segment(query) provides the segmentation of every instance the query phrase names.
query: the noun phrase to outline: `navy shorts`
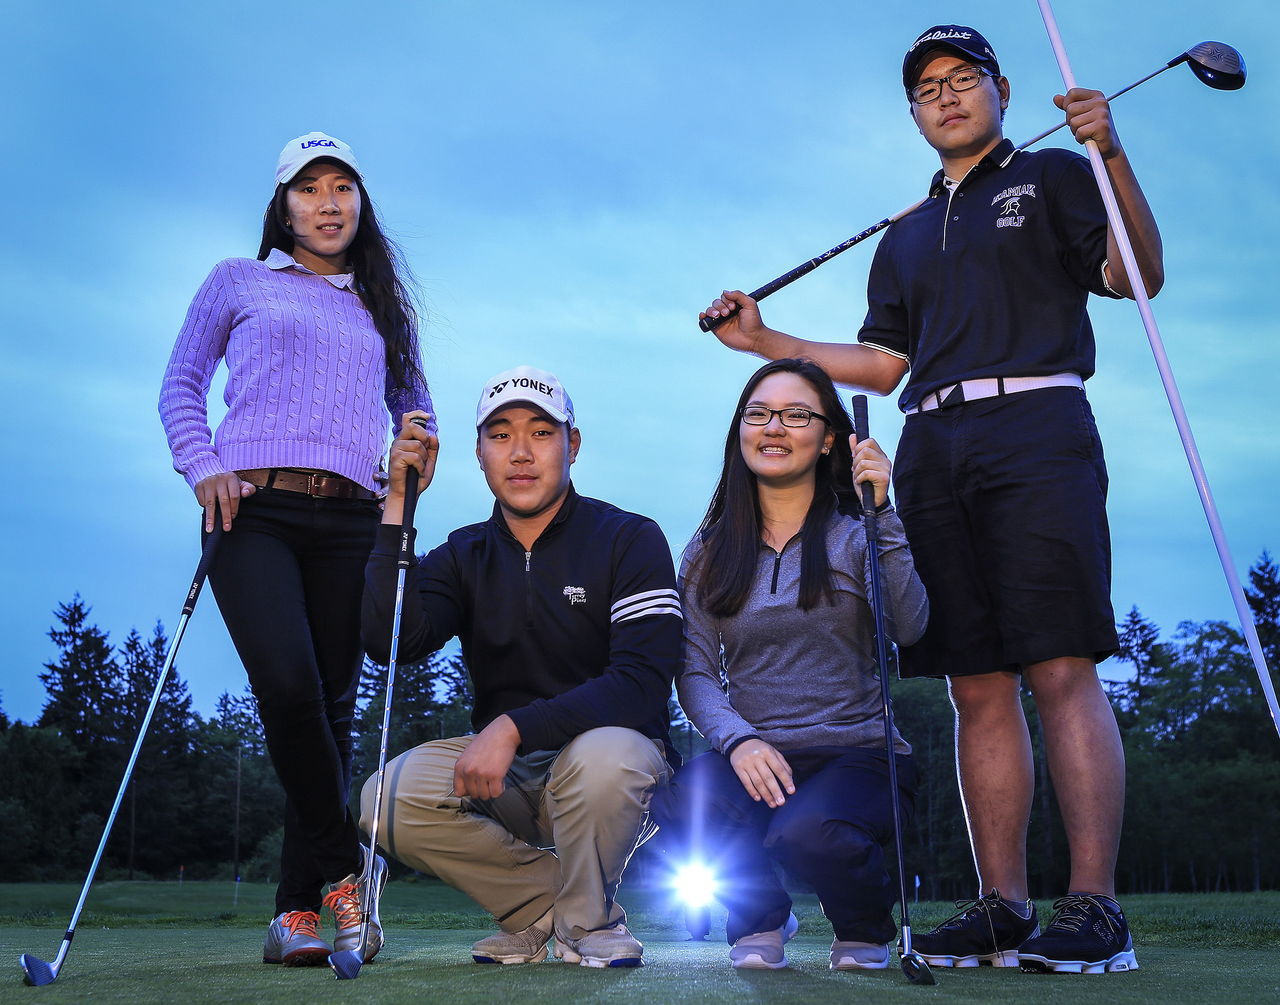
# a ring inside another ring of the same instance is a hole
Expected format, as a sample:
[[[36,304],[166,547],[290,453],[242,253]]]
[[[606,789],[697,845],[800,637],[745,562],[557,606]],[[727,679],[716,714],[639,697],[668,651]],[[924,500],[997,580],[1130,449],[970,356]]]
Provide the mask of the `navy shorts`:
[[[1059,657],[1081,657],[1101,661],[1119,648],[1110,593],[1110,539],[1105,510],[1107,472],[1093,416],[1083,391],[1075,388],[1045,388],[908,415],[895,461],[894,482],[897,505],[930,606],[930,620],[922,640],[900,651],[901,676],[963,676],[1002,671],[1020,672],[1027,665]]]

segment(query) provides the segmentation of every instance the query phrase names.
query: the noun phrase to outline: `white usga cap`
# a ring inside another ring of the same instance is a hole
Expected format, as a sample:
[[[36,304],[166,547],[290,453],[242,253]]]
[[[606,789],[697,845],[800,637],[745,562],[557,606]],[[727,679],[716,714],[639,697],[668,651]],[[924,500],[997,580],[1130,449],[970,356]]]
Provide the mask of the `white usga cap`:
[[[523,365],[501,372],[487,381],[477,406],[476,425],[478,430],[490,415],[499,409],[514,403],[528,404],[544,412],[556,421],[565,423],[572,429],[575,423],[574,408],[572,401],[557,377],[550,373],[533,367]]]
[[[288,184],[308,163],[321,158],[334,159],[346,165],[355,175],[357,179],[361,179],[361,173],[353,151],[347,143],[321,132],[310,132],[288,142],[280,153],[275,174],[276,184]]]

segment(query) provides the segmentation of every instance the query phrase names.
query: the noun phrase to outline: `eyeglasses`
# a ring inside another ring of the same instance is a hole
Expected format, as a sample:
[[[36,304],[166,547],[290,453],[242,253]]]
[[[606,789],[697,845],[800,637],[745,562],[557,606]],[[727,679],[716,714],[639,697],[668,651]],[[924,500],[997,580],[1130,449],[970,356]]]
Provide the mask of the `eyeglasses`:
[[[980,83],[983,76],[994,76],[987,71],[976,66],[959,67],[946,76],[923,81],[910,89],[911,98],[918,105],[924,105],[933,102],[941,96],[944,84],[949,85],[954,92],[958,93],[972,89]]]
[[[790,407],[782,409],[773,409],[756,405],[747,405],[740,410],[740,418],[744,423],[759,426],[767,426],[772,420],[773,416],[777,416],[783,426],[794,428],[806,427],[814,417],[830,425],[830,421],[827,417],[815,411],[801,407]]]

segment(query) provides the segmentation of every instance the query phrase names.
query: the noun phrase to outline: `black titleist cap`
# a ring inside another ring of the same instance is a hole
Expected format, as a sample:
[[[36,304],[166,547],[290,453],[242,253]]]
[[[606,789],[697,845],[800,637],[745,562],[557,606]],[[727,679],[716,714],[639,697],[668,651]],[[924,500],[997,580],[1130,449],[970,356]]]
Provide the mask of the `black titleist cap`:
[[[921,65],[928,54],[937,50],[950,50],[973,60],[976,65],[989,70],[996,76],[1000,75],[999,65],[993,49],[985,37],[971,27],[956,25],[938,25],[928,29],[919,36],[908,49],[903,62],[903,83],[908,93],[915,86]]]

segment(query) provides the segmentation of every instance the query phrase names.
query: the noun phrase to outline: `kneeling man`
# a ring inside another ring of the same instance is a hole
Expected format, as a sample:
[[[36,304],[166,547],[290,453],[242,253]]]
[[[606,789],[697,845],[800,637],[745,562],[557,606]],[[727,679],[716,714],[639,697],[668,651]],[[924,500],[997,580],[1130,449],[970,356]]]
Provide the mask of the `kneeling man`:
[[[465,892],[493,915],[502,931],[475,944],[472,957],[479,963],[521,963],[545,960],[552,935],[564,960],[594,967],[640,965],[643,947],[629,932],[615,894],[631,852],[655,830],[647,817],[650,798],[671,774],[667,703],[682,649],[682,622],[669,546],[655,522],[575,492],[569,475],[581,443],[571,400],[555,376],[526,366],[494,376],[482,391],[477,411],[477,457],[496,502],[490,519],[458,530],[408,571],[398,657],[404,663],[424,658],[457,635],[474,686],[473,734],[424,743],[387,763],[379,841],[390,855]],[[416,467],[424,489],[434,474],[438,441],[411,421],[411,412],[390,453],[390,491],[378,539],[367,566],[363,619],[364,641],[373,660],[388,659],[406,468]],[[363,827],[371,829],[375,781],[371,778],[362,793]]]

